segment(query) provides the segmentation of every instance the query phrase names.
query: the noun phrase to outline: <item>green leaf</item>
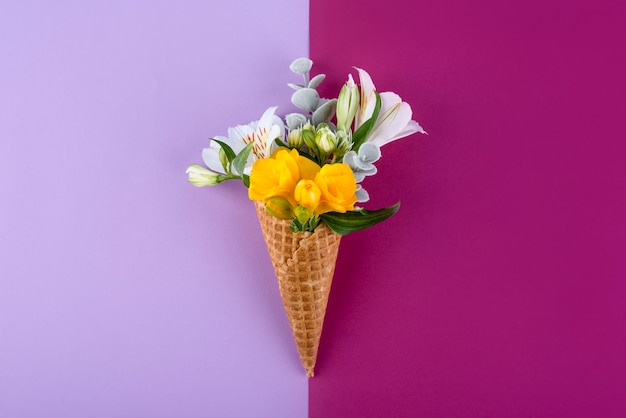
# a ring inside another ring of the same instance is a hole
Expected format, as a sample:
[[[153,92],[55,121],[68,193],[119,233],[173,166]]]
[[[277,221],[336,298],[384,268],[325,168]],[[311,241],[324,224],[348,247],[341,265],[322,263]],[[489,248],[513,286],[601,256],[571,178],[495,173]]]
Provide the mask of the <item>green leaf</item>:
[[[224,151],[229,163],[232,163],[235,158],[236,158],[236,154],[235,153],[229,145],[221,141],[214,138],[210,139],[216,142],[217,142]]]
[[[353,143],[352,150],[357,151],[365,140],[367,136],[373,127],[379,115],[382,103],[379,93],[375,91],[376,98],[376,102],[372,117],[365,122],[354,132],[352,137]]]
[[[250,176],[245,174],[243,174],[242,177],[243,184],[244,184],[246,188],[249,188],[250,184]]]
[[[277,139],[276,137],[275,142],[278,147],[280,147],[291,148],[281,140],[278,137]]]
[[[304,222],[300,221],[297,217],[292,218],[291,222],[289,226],[292,232],[296,233],[301,232],[313,232],[320,222],[320,217],[316,216],[313,216]]]
[[[249,142],[236,157],[232,162],[232,164],[236,172],[243,176],[243,171],[245,167],[248,157],[252,149],[254,142]]]
[[[343,235],[370,227],[383,221],[394,215],[398,210],[400,206],[400,201],[392,206],[373,211],[369,211],[364,209],[342,213],[334,212],[330,212],[320,215],[321,220],[328,225],[330,229],[339,234]]]
[[[295,233],[302,232],[304,231],[304,227],[303,223],[298,220],[298,219],[294,217],[291,221],[290,225],[289,226],[291,231]]]

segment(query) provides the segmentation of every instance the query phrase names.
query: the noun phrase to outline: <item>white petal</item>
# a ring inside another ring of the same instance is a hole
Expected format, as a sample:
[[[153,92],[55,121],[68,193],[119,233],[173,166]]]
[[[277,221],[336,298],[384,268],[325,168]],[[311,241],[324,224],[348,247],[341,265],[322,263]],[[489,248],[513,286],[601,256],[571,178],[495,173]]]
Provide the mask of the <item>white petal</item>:
[[[401,104],[402,100],[399,95],[391,92],[384,92],[380,93],[381,101],[381,108],[376,122],[374,125],[373,130],[375,130],[389,118],[394,112],[398,111]],[[410,112],[410,106],[409,109]]]
[[[225,174],[225,171],[220,161],[219,156],[219,148],[205,148],[202,152],[202,157],[205,164],[208,167],[213,171]]]
[[[266,109],[259,121],[255,131],[254,140],[259,143],[256,144],[254,153],[262,153],[262,155],[258,155],[259,158],[264,158],[269,156],[274,139],[282,133],[284,137],[284,125],[281,119],[274,114],[277,106]]]
[[[358,67],[354,67],[359,74],[359,79],[361,86],[361,92],[369,96],[371,94],[376,90],[373,82],[370,75],[364,70]]]
[[[416,132],[428,135],[428,133],[421,127],[417,121],[413,120],[411,120],[407,126],[408,129],[409,127],[413,130],[411,132],[405,135],[406,136]]]
[[[412,114],[410,106],[406,103],[402,102],[394,109],[389,111],[383,115],[381,111],[382,120],[379,126],[374,128],[368,137],[366,141],[371,142],[380,147],[392,141],[407,135],[401,135],[411,120]]]
[[[272,124],[273,126],[277,126],[279,129],[279,131],[277,135],[280,139],[284,138],[285,134],[285,125],[282,119],[274,114],[274,116],[272,120]],[[276,139],[274,138],[269,138],[272,139]]]
[[[276,112],[277,106],[275,106],[267,109],[266,109],[261,118],[258,122],[257,126],[257,130],[263,127],[267,128],[268,131],[271,126],[274,115],[275,110]]]
[[[237,125],[239,126],[232,127],[228,129],[229,140],[230,142],[229,144],[237,154],[247,143],[245,139],[251,137],[255,131],[248,125]],[[236,146],[239,149],[235,149]]]
[[[359,108],[355,117],[355,129],[357,129],[372,116],[375,105],[376,104],[375,87],[369,74],[365,70],[355,67],[359,74],[360,87],[361,95]]]
[[[278,138],[283,139],[284,133],[281,136],[281,127],[277,125],[272,125],[268,133],[263,156],[265,159],[271,155],[271,150],[275,139]]]
[[[416,133],[428,134],[423,129],[416,121],[412,120],[411,120],[404,129],[397,133],[395,137],[391,139],[393,140],[400,139],[413,134]]]

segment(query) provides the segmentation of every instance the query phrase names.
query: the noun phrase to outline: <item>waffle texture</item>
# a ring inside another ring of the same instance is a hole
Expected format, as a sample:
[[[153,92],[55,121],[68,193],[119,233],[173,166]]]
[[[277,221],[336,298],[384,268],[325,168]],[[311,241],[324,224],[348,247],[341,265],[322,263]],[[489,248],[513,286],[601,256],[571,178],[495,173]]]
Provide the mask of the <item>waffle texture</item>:
[[[266,212],[263,203],[256,201],[255,205],[267,247],[278,281],[279,289],[300,357],[308,377],[313,376],[321,334],[339,247],[341,236],[332,231],[325,224],[320,223],[314,232],[295,233],[290,230],[288,221],[277,219]]]

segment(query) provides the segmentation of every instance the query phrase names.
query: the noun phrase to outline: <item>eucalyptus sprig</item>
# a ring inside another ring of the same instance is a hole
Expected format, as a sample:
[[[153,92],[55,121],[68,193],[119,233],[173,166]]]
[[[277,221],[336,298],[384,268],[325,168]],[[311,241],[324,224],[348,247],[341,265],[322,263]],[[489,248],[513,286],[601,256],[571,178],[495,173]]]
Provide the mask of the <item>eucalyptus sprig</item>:
[[[309,58],[298,58],[291,63],[290,70],[295,73],[303,76],[303,84],[289,83],[287,85],[296,91],[292,95],[291,100],[293,104],[308,113],[306,115],[295,113],[288,114],[285,118],[287,125],[290,130],[299,128],[309,122],[315,127],[321,123],[329,123],[334,116],[336,111],[337,99],[322,99],[316,90],[325,78],[326,74],[319,74],[310,79],[310,73],[313,63]]]

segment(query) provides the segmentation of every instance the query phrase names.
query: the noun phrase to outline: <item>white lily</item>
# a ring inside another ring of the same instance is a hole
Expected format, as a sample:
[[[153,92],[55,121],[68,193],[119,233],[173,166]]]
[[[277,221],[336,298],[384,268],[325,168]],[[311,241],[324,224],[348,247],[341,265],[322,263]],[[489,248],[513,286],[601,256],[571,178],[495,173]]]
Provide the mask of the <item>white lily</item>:
[[[381,103],[380,111],[377,119],[373,127],[368,134],[365,141],[370,142],[380,147],[390,142],[410,135],[417,132],[427,134],[420,125],[412,119],[412,111],[410,105],[402,100],[398,95],[392,92],[384,92],[380,93]],[[376,103],[376,97],[375,93],[376,89],[370,76],[365,70],[354,67],[358,70],[361,87],[361,96],[360,105],[355,118],[355,130],[368,120],[373,114]]]
[[[249,143],[254,143],[252,150],[246,164],[244,171],[245,174],[250,174],[252,165],[257,159],[269,157],[271,155],[272,147],[276,138],[283,139],[285,130],[283,121],[277,116],[274,113],[277,107],[270,107],[263,114],[259,121],[252,122],[246,125],[239,125],[228,129],[228,137],[218,136],[214,138],[225,143],[231,147],[236,155]],[[202,153],[204,163],[212,170],[221,173],[226,173],[220,159],[220,146],[216,141],[211,141],[209,148],[205,148]]]

